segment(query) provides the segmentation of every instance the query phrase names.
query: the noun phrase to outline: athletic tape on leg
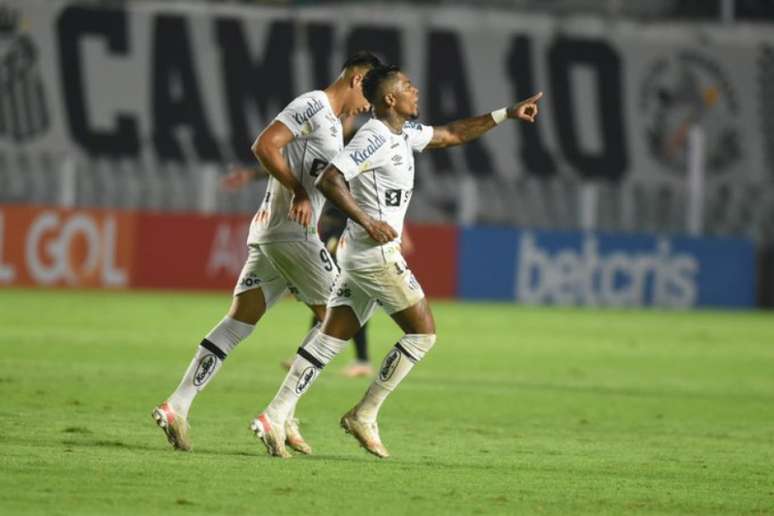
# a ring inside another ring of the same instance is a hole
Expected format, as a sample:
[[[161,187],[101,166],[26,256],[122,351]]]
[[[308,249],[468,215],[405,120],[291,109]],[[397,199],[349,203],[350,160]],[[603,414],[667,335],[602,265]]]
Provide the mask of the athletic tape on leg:
[[[237,345],[251,334],[255,326],[238,321],[230,317],[226,316],[211,330],[202,343],[203,347],[208,348],[207,342],[213,345],[222,352],[222,356],[218,356],[222,361],[229,354],[230,354]]]
[[[326,365],[347,346],[348,342],[319,332],[316,338],[309,339],[309,342],[299,348],[299,355],[320,369]]]

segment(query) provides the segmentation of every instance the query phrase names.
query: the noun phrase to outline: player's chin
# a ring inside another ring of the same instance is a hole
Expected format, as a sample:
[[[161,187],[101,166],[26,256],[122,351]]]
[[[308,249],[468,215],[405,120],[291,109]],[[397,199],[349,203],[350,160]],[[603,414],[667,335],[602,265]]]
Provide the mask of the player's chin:
[[[411,120],[415,120],[419,118],[419,113],[418,109],[416,109],[411,113],[410,118]]]

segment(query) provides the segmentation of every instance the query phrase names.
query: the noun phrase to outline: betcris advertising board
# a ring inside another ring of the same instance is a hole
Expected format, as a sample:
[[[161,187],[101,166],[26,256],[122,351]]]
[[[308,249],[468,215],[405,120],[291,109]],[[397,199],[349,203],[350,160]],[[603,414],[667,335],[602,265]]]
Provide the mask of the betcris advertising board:
[[[684,308],[705,306],[728,307],[752,307],[755,302],[756,268],[754,243],[742,239],[671,237],[648,235],[625,235],[598,233],[528,231],[488,228],[468,228],[461,231],[460,244],[458,296],[464,299],[493,300],[512,300],[529,304],[545,304],[632,307],[646,306]]]

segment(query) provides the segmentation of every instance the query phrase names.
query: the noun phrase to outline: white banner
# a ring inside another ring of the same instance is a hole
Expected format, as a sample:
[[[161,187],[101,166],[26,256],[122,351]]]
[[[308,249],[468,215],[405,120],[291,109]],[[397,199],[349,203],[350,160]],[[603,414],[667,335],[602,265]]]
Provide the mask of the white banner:
[[[706,144],[708,218],[721,209],[712,204],[723,201],[723,221],[736,220],[725,212],[737,208],[739,222],[766,216],[753,210],[774,184],[774,37],[770,27],[642,24],[587,18],[561,18],[450,8],[329,7],[292,9],[153,3],[145,2],[107,9],[62,1],[14,0],[0,8],[0,157],[8,161],[50,152],[110,161],[147,160],[188,164],[252,160],[249,147],[259,130],[296,94],[328,84],[349,52],[368,48],[404,68],[420,88],[421,120],[432,125],[490,111],[543,90],[541,117],[537,124],[506,124],[471,145],[421,156],[414,207],[425,218],[449,218],[463,205],[480,221],[526,222],[554,226],[577,219],[577,183],[587,179],[601,184],[599,222],[620,229],[669,229],[669,219],[680,220],[683,208],[688,134],[692,126],[702,127]],[[459,193],[463,173],[476,178],[478,201],[465,203]]]

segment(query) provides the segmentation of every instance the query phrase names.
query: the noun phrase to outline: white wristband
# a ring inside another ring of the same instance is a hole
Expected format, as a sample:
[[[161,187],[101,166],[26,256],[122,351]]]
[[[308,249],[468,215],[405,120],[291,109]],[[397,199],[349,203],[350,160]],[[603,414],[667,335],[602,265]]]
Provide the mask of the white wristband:
[[[491,112],[491,115],[495,123],[495,124],[499,124],[506,120],[508,118],[507,113],[507,108],[501,108],[501,109]]]

